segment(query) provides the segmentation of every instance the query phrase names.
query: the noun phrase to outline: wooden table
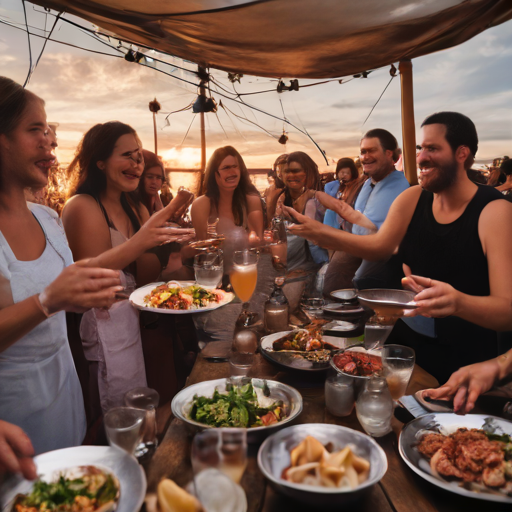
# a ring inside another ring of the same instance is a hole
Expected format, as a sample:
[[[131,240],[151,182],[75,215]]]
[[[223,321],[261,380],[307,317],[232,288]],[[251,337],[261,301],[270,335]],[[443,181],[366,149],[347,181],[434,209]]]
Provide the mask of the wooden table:
[[[350,510],[365,512],[451,512],[456,511],[493,512],[509,510],[508,506],[463,497],[440,489],[417,476],[402,460],[398,452],[398,436],[403,424],[394,417],[393,422],[393,432],[376,440],[386,453],[388,460],[388,471],[381,481],[370,489]],[[335,418],[325,408],[323,379],[317,378],[311,380],[309,375],[282,372],[258,355],[249,376],[272,379],[287,383],[298,389],[302,395],[304,408],[296,423],[325,423],[342,425],[363,432],[354,411],[349,417]],[[172,478],[178,485],[185,486],[193,477],[190,459],[190,452],[193,433],[183,421],[173,419],[147,470],[148,492],[155,492],[158,482],[163,478]],[[259,446],[250,445],[248,466],[241,483],[246,493],[249,512],[280,512],[292,509],[289,499],[277,494],[264,478],[257,465],[256,457]],[[211,363],[199,357],[189,378],[188,384],[229,377],[229,363]],[[409,395],[418,390],[437,386],[437,380],[420,368],[416,366],[408,390]],[[313,509],[293,502],[293,511],[300,512]]]

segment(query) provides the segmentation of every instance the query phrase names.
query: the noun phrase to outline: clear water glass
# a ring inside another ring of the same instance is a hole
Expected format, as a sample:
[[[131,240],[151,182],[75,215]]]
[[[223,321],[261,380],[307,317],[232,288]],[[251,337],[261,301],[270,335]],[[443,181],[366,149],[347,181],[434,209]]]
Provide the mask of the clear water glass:
[[[136,447],[134,455],[139,459],[143,457],[150,456],[154,453],[158,444],[157,435],[156,410],[159,404],[159,395],[157,391],[153,389],[145,387],[139,387],[128,391],[124,396],[124,402],[126,406],[143,410],[145,411],[145,421],[141,441]]]
[[[194,258],[194,271],[197,284],[206,288],[217,288],[221,283],[224,271],[223,262],[223,252],[220,248],[197,254]]]
[[[330,369],[325,384],[325,399],[326,407],[331,414],[337,417],[344,417],[350,415],[354,407],[355,401],[355,392],[354,379],[350,377],[340,374],[334,370]]]
[[[145,410],[128,407],[116,407],[109,410],[104,417],[104,423],[107,436],[110,446],[121,449],[133,455],[142,438],[143,432],[144,422],[146,415]]]
[[[393,328],[397,318],[390,319],[390,317],[386,317],[374,315],[368,319],[365,325],[364,340],[364,346],[367,350],[376,349],[383,347]]]
[[[194,438],[192,445],[191,459],[194,475],[208,468],[216,468],[226,475],[235,483],[240,483],[242,477],[247,465],[247,448],[246,429],[230,428],[221,428],[217,429],[209,429],[197,434]]]
[[[405,395],[415,364],[415,352],[412,348],[400,345],[385,345],[382,349],[382,354],[383,374],[386,379],[392,397],[395,401]]]
[[[366,381],[365,388],[359,395],[356,402],[356,409],[357,417],[361,425],[367,434],[374,437],[382,437],[391,431],[391,422],[394,409],[394,405],[385,378],[381,377],[372,377]]]

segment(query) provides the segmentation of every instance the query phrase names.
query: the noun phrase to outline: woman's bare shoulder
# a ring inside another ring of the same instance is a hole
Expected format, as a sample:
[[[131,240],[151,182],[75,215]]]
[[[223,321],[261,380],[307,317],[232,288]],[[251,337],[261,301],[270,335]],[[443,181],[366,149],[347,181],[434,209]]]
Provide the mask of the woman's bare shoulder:
[[[92,220],[103,217],[98,204],[94,198],[87,194],[80,194],[74,196],[67,201],[62,212],[62,217],[64,222],[68,219],[81,219],[87,216]]]
[[[197,211],[195,212],[204,211],[209,211],[211,204],[210,198],[205,195],[202,195],[194,200],[192,204],[192,211]]]

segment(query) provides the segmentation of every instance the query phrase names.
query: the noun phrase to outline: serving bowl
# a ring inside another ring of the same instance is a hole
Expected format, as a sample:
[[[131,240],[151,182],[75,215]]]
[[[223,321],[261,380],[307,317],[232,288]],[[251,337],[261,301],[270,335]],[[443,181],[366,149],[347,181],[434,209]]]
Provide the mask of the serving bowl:
[[[383,315],[395,315],[402,316],[404,310],[413,309],[419,307],[414,301],[416,293],[408,290],[390,289],[368,289],[366,290],[357,291],[357,296],[360,304],[369,308]]]
[[[180,419],[186,423],[193,429],[197,431],[209,428],[215,428],[191,419],[189,415],[195,395],[199,396],[212,397],[216,388],[221,393],[226,393],[226,386],[230,381],[239,385],[246,382],[244,379],[250,380],[255,388],[264,388],[266,383],[270,392],[270,398],[274,398],[282,401],[288,407],[289,415],[281,421],[273,425],[247,428],[247,439],[248,443],[259,443],[270,434],[289,424],[301,413],[303,406],[303,402],[301,394],[294,388],[285,384],[276,381],[254,378],[250,379],[238,377],[232,377],[202,382],[186,387],[175,396],[172,401],[171,406],[174,416]]]
[[[370,436],[343,426],[328,424],[300,424],[283,429],[267,438],[260,447],[258,454],[258,465],[263,474],[277,491],[291,498],[311,506],[316,510],[323,508],[336,508],[340,510],[342,506],[355,500],[371,487],[382,479],[387,470],[387,458],[383,450]],[[281,478],[283,470],[291,465],[290,451],[308,436],[312,436],[325,445],[331,443],[334,451],[341,450],[349,443],[353,445],[354,453],[370,461],[370,471],[368,480],[354,489],[342,489],[312,486],[290,482]]]

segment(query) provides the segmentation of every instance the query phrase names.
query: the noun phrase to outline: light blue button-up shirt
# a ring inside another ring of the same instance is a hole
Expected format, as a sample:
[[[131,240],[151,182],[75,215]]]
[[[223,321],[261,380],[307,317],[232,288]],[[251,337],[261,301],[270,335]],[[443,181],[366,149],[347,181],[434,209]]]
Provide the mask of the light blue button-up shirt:
[[[364,184],[357,198],[354,208],[363,214],[379,229],[385,220],[391,205],[397,196],[409,187],[409,183],[402,172],[395,170],[374,185],[369,178]],[[353,225],[352,234],[363,235],[368,234],[368,230],[358,225]]]

